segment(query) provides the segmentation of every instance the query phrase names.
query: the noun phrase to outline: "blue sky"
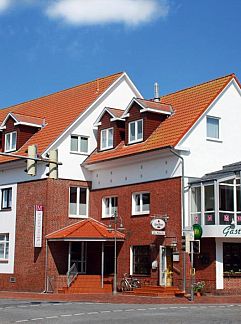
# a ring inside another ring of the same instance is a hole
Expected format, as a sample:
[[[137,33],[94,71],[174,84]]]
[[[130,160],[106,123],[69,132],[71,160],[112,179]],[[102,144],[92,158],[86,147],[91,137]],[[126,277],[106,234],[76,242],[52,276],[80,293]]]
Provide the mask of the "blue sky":
[[[1,108],[47,94],[116,72],[125,70],[146,98],[153,98],[153,85],[156,80],[159,84],[161,94],[171,92],[234,72],[241,81],[241,0],[73,0],[0,0],[0,101]]]

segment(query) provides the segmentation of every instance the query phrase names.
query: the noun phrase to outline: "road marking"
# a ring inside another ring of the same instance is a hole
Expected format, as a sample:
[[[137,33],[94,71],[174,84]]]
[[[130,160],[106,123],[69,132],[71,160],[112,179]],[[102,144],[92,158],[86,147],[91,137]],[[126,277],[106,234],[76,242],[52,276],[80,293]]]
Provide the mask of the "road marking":
[[[25,308],[29,306],[30,305],[20,305],[16,307],[22,308]]]
[[[20,321],[16,321],[16,323],[27,322],[29,321],[27,320],[18,320]]]
[[[151,310],[156,310],[158,308],[153,307],[151,307],[147,309]]]
[[[77,313],[73,314],[73,316],[80,316],[86,314],[84,313]]]
[[[136,309],[126,309],[125,312],[137,311],[136,310]]]
[[[94,314],[98,314],[100,312],[95,311],[93,312],[89,312],[86,314],[90,315]]]
[[[35,319],[31,319],[31,321],[43,320],[45,318],[33,318]]]
[[[113,312],[122,312],[124,310],[118,309],[117,310],[113,310]]]
[[[106,311],[100,311],[100,313],[110,313],[112,311],[108,310],[104,310]]]
[[[59,318],[57,317],[59,316],[51,316],[47,317],[44,318],[48,319]]]
[[[62,317],[71,317],[73,315],[71,314],[65,314],[61,315],[58,316]]]
[[[148,309],[143,308],[139,308],[135,310],[142,311],[146,311]]]

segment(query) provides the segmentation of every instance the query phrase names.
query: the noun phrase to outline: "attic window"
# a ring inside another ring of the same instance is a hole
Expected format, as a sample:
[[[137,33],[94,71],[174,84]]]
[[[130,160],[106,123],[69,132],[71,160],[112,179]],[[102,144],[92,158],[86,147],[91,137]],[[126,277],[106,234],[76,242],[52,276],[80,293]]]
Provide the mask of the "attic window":
[[[143,120],[141,119],[129,123],[128,127],[129,139],[129,143],[133,143],[142,141],[143,139]]]
[[[109,129],[105,129],[101,130],[101,150],[103,150],[113,148],[113,128],[107,128]]]
[[[207,137],[208,139],[212,139],[216,140],[220,139],[220,131],[219,127],[220,119],[221,118],[213,117],[208,116],[207,119]]]
[[[71,152],[82,153],[88,153],[88,137],[84,136],[76,135],[71,135]]]
[[[17,134],[16,132],[13,132],[5,134],[5,152],[9,152],[17,150],[16,149],[16,142]]]

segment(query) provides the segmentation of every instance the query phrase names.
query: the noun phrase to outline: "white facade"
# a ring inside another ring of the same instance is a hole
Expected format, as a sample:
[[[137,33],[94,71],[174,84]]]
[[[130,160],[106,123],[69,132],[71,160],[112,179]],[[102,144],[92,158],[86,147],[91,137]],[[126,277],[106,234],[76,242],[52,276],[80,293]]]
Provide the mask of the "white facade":
[[[0,211],[0,234],[9,234],[9,245],[8,258],[7,262],[4,262],[4,261],[0,259],[0,273],[11,274],[15,273],[14,272],[14,262],[15,244],[15,240],[16,218],[16,213],[17,193],[17,184],[9,186],[8,185],[0,186],[0,190],[1,202],[2,200],[2,189],[11,188],[12,188],[12,205],[11,209],[1,210]]]

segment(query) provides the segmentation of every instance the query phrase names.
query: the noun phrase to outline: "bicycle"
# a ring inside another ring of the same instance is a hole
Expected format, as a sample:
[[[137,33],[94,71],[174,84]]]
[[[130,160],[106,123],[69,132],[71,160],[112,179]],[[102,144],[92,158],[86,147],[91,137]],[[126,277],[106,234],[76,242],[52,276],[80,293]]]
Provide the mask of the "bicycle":
[[[120,288],[122,292],[126,291],[130,291],[134,289],[135,288],[140,288],[141,286],[141,285],[140,281],[136,278],[135,278],[130,275],[129,277],[127,273],[125,273],[120,283]]]

